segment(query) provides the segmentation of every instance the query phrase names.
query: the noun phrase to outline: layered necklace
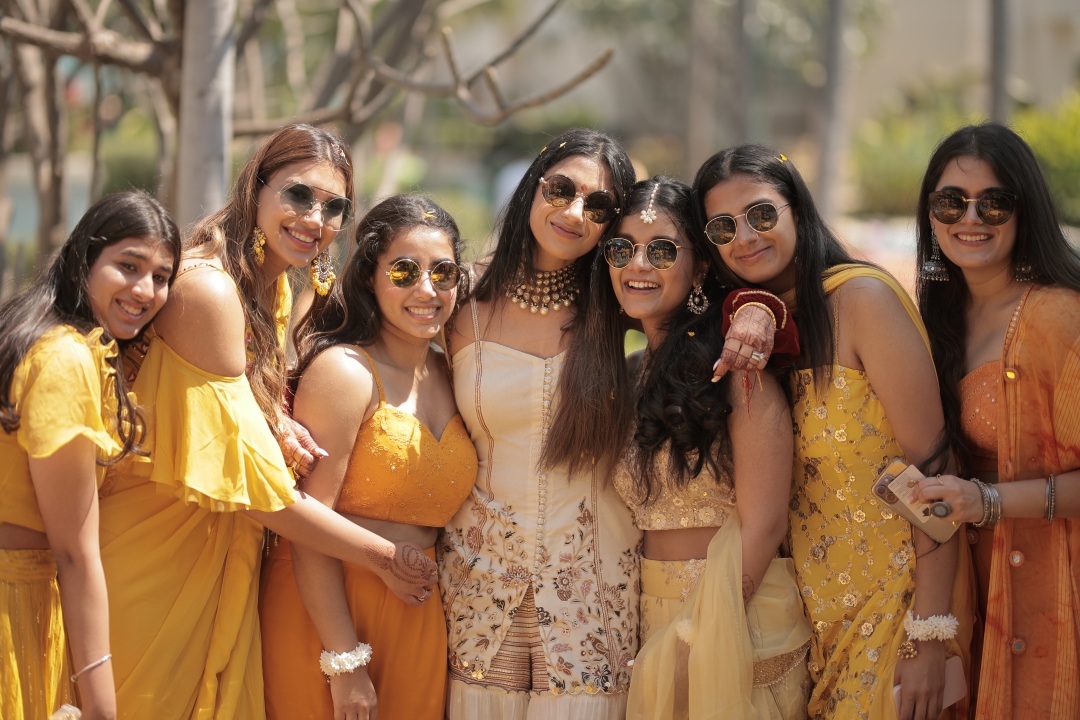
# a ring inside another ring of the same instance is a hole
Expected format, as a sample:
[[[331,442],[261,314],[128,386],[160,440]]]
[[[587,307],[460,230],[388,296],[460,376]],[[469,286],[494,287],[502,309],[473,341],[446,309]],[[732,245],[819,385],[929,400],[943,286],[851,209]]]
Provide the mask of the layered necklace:
[[[579,289],[576,276],[576,264],[572,263],[566,267],[552,271],[537,271],[533,273],[535,278],[530,281],[526,280],[524,270],[519,270],[518,277],[519,281],[513,289],[507,287],[506,296],[523,310],[528,309],[533,313],[548,314],[551,309],[558,310],[562,307],[570,307],[575,301],[579,293]]]

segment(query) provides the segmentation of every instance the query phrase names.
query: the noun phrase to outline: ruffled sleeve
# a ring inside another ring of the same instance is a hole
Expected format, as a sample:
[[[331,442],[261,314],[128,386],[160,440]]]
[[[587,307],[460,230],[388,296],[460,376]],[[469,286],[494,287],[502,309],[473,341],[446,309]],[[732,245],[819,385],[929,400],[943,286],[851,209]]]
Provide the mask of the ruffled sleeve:
[[[123,448],[115,433],[116,422],[115,369],[109,360],[117,355],[116,343],[101,344],[102,328],[97,328],[85,336],[70,326],[61,326],[47,333],[35,343],[18,368],[12,387],[20,423],[16,435],[19,446],[32,458],[48,457],[77,437],[87,437],[97,448],[101,459],[117,456]]]
[[[165,491],[215,512],[245,510],[276,511],[294,503],[293,481],[278,445],[252,393],[246,377],[225,377],[210,374],[180,358],[161,338],[153,338],[135,383],[135,392],[149,417],[152,461],[149,465],[136,463],[128,468],[135,474],[146,474]]]

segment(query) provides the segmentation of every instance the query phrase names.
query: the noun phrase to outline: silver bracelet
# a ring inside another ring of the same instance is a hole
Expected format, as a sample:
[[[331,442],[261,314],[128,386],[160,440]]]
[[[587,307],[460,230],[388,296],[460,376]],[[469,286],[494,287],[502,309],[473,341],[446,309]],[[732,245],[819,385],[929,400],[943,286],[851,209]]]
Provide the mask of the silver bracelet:
[[[1047,521],[1052,522],[1054,517],[1056,498],[1056,480],[1054,475],[1050,474],[1047,480],[1046,489],[1046,503],[1044,516]]]
[[[109,661],[112,656],[110,652],[98,660],[89,664],[77,672],[71,675],[70,679],[72,683],[75,683],[79,677],[85,673],[98,667]]]

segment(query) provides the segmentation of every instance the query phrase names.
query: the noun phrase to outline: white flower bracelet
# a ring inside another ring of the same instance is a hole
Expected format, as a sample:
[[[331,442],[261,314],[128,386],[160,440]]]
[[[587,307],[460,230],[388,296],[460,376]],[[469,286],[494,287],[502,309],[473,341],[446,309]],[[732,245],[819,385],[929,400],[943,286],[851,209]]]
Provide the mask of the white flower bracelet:
[[[909,639],[921,641],[934,640],[947,640],[952,639],[957,635],[959,622],[952,614],[931,616],[924,619],[917,619],[909,609],[904,620],[904,628]]]
[[[353,651],[341,653],[327,651],[323,651],[320,656],[320,667],[323,673],[329,678],[345,673],[349,673],[360,667],[368,664],[372,656],[372,647],[361,641]]]

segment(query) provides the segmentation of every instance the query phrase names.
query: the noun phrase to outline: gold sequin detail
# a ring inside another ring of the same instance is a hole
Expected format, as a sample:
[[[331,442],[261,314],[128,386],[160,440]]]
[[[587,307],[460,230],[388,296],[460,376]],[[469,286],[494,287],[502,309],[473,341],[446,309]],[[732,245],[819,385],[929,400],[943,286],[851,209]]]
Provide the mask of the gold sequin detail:
[[[777,683],[784,679],[789,673],[801,663],[809,651],[811,642],[809,640],[793,651],[755,662],[753,666],[753,687],[766,687]]]

